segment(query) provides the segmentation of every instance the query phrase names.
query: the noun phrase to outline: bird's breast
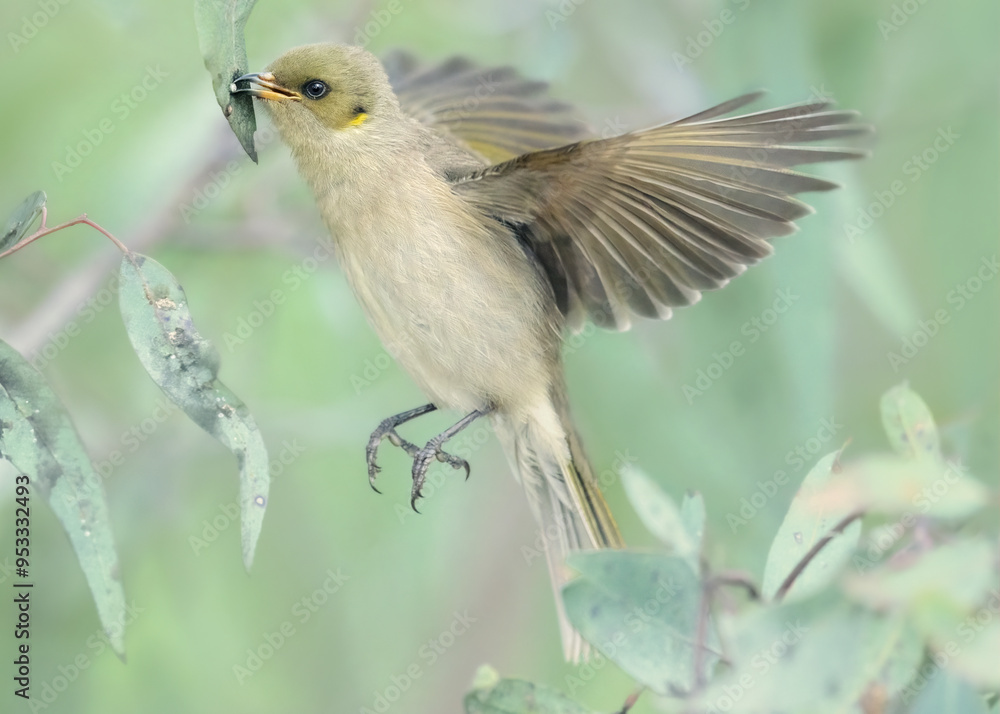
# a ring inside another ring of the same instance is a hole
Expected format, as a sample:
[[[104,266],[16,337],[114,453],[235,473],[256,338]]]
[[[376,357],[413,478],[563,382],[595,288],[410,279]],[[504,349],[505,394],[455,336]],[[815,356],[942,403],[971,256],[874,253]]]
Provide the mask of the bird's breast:
[[[547,389],[558,355],[559,339],[552,296],[540,273],[502,225],[475,213],[443,183],[429,177],[422,183],[410,177],[393,182],[383,177],[373,185],[341,189],[321,199],[321,209],[332,234],[345,275],[365,313],[387,349],[439,406],[471,411],[489,404],[510,405],[534,400]]]

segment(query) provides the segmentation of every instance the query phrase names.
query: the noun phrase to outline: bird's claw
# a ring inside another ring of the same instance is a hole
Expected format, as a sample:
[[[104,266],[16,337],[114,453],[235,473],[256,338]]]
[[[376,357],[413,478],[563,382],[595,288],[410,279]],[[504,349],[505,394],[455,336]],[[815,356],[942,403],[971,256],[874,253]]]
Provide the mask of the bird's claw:
[[[411,506],[415,512],[419,512],[414,505],[421,496],[421,491],[426,479],[426,474],[432,462],[436,460],[449,465],[456,469],[465,469],[467,480],[471,472],[469,464],[466,460],[443,451],[440,442],[434,439],[414,454],[410,454],[414,460],[412,471],[413,486],[411,492]]]
[[[421,491],[426,479],[426,474],[433,460],[437,460],[456,469],[464,469],[468,480],[471,472],[470,465],[466,460],[443,451],[441,446],[476,419],[492,411],[492,407],[471,412],[449,428],[432,439],[421,448],[399,436],[396,427],[421,415],[438,409],[433,403],[399,414],[382,421],[372,434],[367,445],[366,454],[370,484],[375,491],[379,492],[375,485],[375,480],[380,468],[376,463],[378,449],[383,439],[388,439],[394,445],[404,450],[413,460],[412,474],[411,505],[414,511],[419,512],[414,505],[421,496]]]
[[[377,463],[377,456],[378,448],[383,439],[388,438],[392,444],[403,449],[411,458],[415,457],[420,450],[416,445],[400,437],[390,421],[386,420],[373,432],[366,448],[366,458],[370,485],[377,493],[381,493],[375,485],[376,476],[382,469]]]

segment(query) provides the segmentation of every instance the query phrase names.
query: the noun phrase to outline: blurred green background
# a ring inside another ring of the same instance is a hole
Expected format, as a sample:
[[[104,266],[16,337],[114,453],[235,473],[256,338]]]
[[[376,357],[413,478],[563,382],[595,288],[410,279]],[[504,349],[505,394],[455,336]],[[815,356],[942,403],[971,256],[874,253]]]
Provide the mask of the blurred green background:
[[[379,497],[368,487],[362,454],[369,432],[383,417],[424,402],[414,386],[383,352],[333,263],[307,259],[323,230],[310,197],[279,141],[261,141],[259,167],[243,156],[218,111],[198,47],[190,3],[111,0],[9,0],[0,7],[2,90],[0,105],[0,214],[35,188],[49,193],[50,225],[85,212],[134,248],[154,256],[180,279],[200,329],[222,352],[222,379],[249,404],[278,464],[253,572],[244,573],[231,509],[238,489],[232,456],[178,412],[157,410],[162,398],[132,354],[110,288],[118,252],[89,228],[73,227],[0,262],[0,337],[36,360],[70,410],[95,462],[120,449],[126,457],[105,479],[128,600],[134,604],[125,666],[101,645],[93,602],[65,535],[47,507],[33,508],[33,693],[53,712],[356,712],[400,686],[392,712],[456,712],[478,664],[559,687],[600,712],[619,708],[633,685],[610,665],[591,673],[562,663],[546,568],[532,554],[537,536],[522,494],[485,427],[463,438],[474,452],[469,482],[438,466],[419,517],[408,510],[408,461],[386,448]],[[709,516],[712,562],[760,574],[771,538],[798,483],[817,456],[851,441],[846,458],[884,447],[877,402],[882,391],[906,378],[935,411],[950,452],[995,488],[998,479],[997,78],[997,3],[782,0],[599,2],[595,0],[395,0],[375,3],[260,0],[247,28],[251,69],[260,69],[288,47],[313,41],[366,41],[375,53],[405,46],[430,59],[462,53],[484,64],[513,64],[526,75],[551,81],[554,96],[577,104],[598,135],[616,133],[679,117],[748,90],[766,87],[769,107],[827,94],[877,127],[871,160],[816,170],[846,185],[840,192],[806,197],[817,209],[795,237],[777,241],[777,255],[665,324],[644,322],[627,334],[591,332],[574,342],[566,361],[577,421],[630,544],[652,544],[628,506],[614,472],[626,461],[655,476],[676,498],[689,488],[704,492]],[[0,608],[3,712],[29,709],[11,696],[14,610],[6,593]],[[6,589],[13,547],[12,469],[0,472],[0,583]],[[739,510],[781,470],[790,479],[754,513]],[[455,419],[447,413],[407,426],[409,438],[424,440]],[[790,307],[764,331],[752,327],[782,293]],[[285,300],[263,319],[253,316],[276,289]],[[95,144],[74,168],[67,162],[68,146]],[[744,352],[733,360],[722,354],[738,341]],[[239,343],[241,320],[257,324]],[[655,710],[646,697],[635,711]]]

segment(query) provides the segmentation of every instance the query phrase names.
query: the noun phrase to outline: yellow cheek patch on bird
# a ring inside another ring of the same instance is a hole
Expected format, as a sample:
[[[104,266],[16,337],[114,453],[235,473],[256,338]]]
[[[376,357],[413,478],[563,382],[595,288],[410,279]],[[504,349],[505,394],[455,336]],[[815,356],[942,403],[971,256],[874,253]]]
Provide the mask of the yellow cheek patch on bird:
[[[352,119],[347,123],[347,126],[359,126],[369,119],[369,115],[364,112],[360,112]]]

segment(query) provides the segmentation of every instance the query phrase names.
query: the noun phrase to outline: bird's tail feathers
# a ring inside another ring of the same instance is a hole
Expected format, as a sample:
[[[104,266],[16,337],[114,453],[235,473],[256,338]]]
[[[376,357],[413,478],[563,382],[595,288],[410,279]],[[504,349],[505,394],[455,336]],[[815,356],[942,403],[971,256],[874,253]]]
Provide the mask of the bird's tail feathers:
[[[525,488],[530,506],[540,530],[555,597],[564,653],[569,661],[577,662],[587,658],[590,648],[566,618],[561,595],[562,587],[575,577],[565,558],[573,551],[603,548],[622,548],[624,544],[618,528],[600,489],[569,416],[564,389],[557,388],[552,401],[531,412],[523,422],[513,424],[509,417],[497,417],[495,426],[513,470]]]

